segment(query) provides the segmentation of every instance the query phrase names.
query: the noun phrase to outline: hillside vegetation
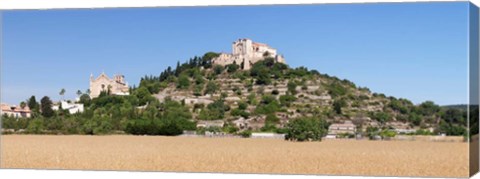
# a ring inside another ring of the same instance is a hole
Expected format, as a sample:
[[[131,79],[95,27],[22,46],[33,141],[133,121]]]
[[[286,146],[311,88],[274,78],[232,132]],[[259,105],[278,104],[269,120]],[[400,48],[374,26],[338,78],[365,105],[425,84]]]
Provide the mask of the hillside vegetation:
[[[12,119],[4,116],[3,128],[14,129],[25,129],[25,133],[104,134],[115,132],[135,134],[164,135],[178,135],[187,130],[196,130],[201,133],[208,131],[247,135],[253,131],[287,133],[293,129],[292,121],[300,120],[296,126],[308,125],[314,123],[321,127],[317,134],[324,136],[330,124],[351,121],[358,127],[356,133],[366,135],[378,134],[393,129],[415,129],[415,134],[430,135],[442,134],[451,135],[466,135],[467,109],[455,107],[442,107],[429,100],[417,105],[408,100],[371,92],[367,87],[360,87],[348,80],[327,75],[305,67],[291,68],[287,64],[277,63],[269,58],[254,64],[250,70],[242,71],[239,65],[234,64],[223,66],[212,65],[211,59],[219,55],[210,51],[201,57],[195,57],[182,64],[178,63],[176,68],[169,67],[156,76],[146,76],[142,78],[138,87],[132,87],[129,96],[114,96],[105,91],[98,98],[90,99],[87,94],[82,95],[80,102],[86,105],[85,113],[72,115],[65,111],[46,114],[39,108],[46,105],[26,101],[35,112],[33,119]],[[208,125],[215,122],[222,123],[221,127]],[[196,127],[200,124],[206,124],[207,127]]]

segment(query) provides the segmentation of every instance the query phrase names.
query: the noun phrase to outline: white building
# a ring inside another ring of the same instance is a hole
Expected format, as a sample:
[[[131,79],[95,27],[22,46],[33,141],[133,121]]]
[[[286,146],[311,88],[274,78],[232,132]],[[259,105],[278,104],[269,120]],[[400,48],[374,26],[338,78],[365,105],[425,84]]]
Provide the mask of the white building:
[[[335,123],[330,125],[328,131],[328,136],[327,134],[326,138],[335,138],[338,136],[336,135],[347,134],[355,134],[356,130],[356,126],[350,121],[346,121],[343,123]]]
[[[8,117],[23,118],[30,118],[31,116],[31,111],[28,106],[26,106],[23,108],[19,106],[20,107],[18,107],[14,105],[11,106],[7,104],[1,104],[1,108],[0,112],[2,116],[5,115],[10,116]]]
[[[199,120],[196,127],[198,128],[202,127],[205,128],[214,127],[218,127],[220,128],[224,126],[225,122],[222,120],[217,120],[207,121]]]
[[[60,107],[65,110],[68,110],[70,114],[81,113],[84,111],[84,105],[82,104],[73,103],[69,103],[66,101],[61,101],[60,105],[61,106],[57,105],[52,106],[52,109],[55,110],[59,110]]]
[[[269,57],[274,58],[276,62],[285,63],[283,56],[277,54],[277,50],[265,44],[254,42],[249,39],[240,39],[232,43],[232,53],[230,54],[225,53],[221,53],[219,57],[212,59],[213,64],[225,66],[231,64],[235,64],[239,65],[241,69],[245,70],[249,70],[253,64],[264,59],[264,58]]]
[[[285,134],[268,133],[252,133],[251,136],[251,138],[264,138],[279,139],[285,139]]]

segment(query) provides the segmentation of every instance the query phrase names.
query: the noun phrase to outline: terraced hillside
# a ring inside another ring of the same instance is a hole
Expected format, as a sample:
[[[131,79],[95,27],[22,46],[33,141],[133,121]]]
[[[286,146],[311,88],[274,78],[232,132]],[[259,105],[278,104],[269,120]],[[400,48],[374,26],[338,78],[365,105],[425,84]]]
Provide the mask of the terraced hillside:
[[[385,129],[394,130],[399,133],[434,134],[444,133],[448,135],[465,135],[466,111],[462,108],[443,108],[430,101],[416,105],[407,99],[388,97],[383,94],[371,92],[368,88],[356,86],[353,82],[324,74],[304,67],[292,68],[268,58],[253,65],[252,70],[242,71],[239,65],[234,64],[225,66],[221,66],[209,64],[209,59],[215,56],[215,53],[208,53],[201,57],[196,57],[183,64],[179,63],[175,69],[169,68],[156,77],[150,76],[143,77],[139,88],[146,88],[161,102],[170,99],[185,104],[192,113],[192,120],[204,126],[233,126],[239,130],[268,131],[281,132],[283,127],[290,121],[302,117],[319,117],[327,120],[330,124],[351,121],[358,127],[358,133]]]

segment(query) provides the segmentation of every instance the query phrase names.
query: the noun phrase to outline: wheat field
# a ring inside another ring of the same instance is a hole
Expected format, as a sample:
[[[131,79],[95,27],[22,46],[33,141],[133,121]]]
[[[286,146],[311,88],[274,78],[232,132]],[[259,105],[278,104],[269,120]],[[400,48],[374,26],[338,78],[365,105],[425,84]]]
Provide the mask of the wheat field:
[[[282,174],[356,175],[395,176],[419,176],[468,177],[468,143],[428,142],[402,141],[379,141],[331,140],[319,142],[292,142],[275,139],[210,138],[178,137],[143,136],[116,135],[108,136],[57,136],[35,135],[3,135],[1,139],[1,168],[8,168],[75,169],[90,170],[166,171],[185,172],[261,173]]]

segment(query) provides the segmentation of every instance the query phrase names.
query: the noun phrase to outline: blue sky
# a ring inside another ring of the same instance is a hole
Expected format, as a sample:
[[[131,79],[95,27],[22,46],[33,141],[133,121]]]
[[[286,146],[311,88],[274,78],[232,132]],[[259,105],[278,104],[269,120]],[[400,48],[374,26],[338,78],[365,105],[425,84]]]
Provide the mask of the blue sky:
[[[2,102],[17,104],[34,94],[39,99],[46,95],[58,101],[60,88],[66,88],[66,98],[74,99],[77,90],[85,91],[89,86],[89,77],[91,73],[97,76],[103,71],[110,76],[116,73],[123,73],[130,85],[137,84],[143,75],[157,75],[168,66],[175,66],[177,61],[184,61],[196,55],[200,56],[209,51],[230,52],[232,42],[239,38],[247,38],[270,45],[284,55],[288,64],[293,67],[303,66],[341,78],[346,78],[360,86],[370,87],[371,91],[409,99],[416,103],[431,100],[439,104],[452,104],[467,103],[468,3],[463,2],[449,3],[402,3],[268,6],[204,7],[92,9],[74,10],[23,10],[2,12],[2,41],[1,86]]]

